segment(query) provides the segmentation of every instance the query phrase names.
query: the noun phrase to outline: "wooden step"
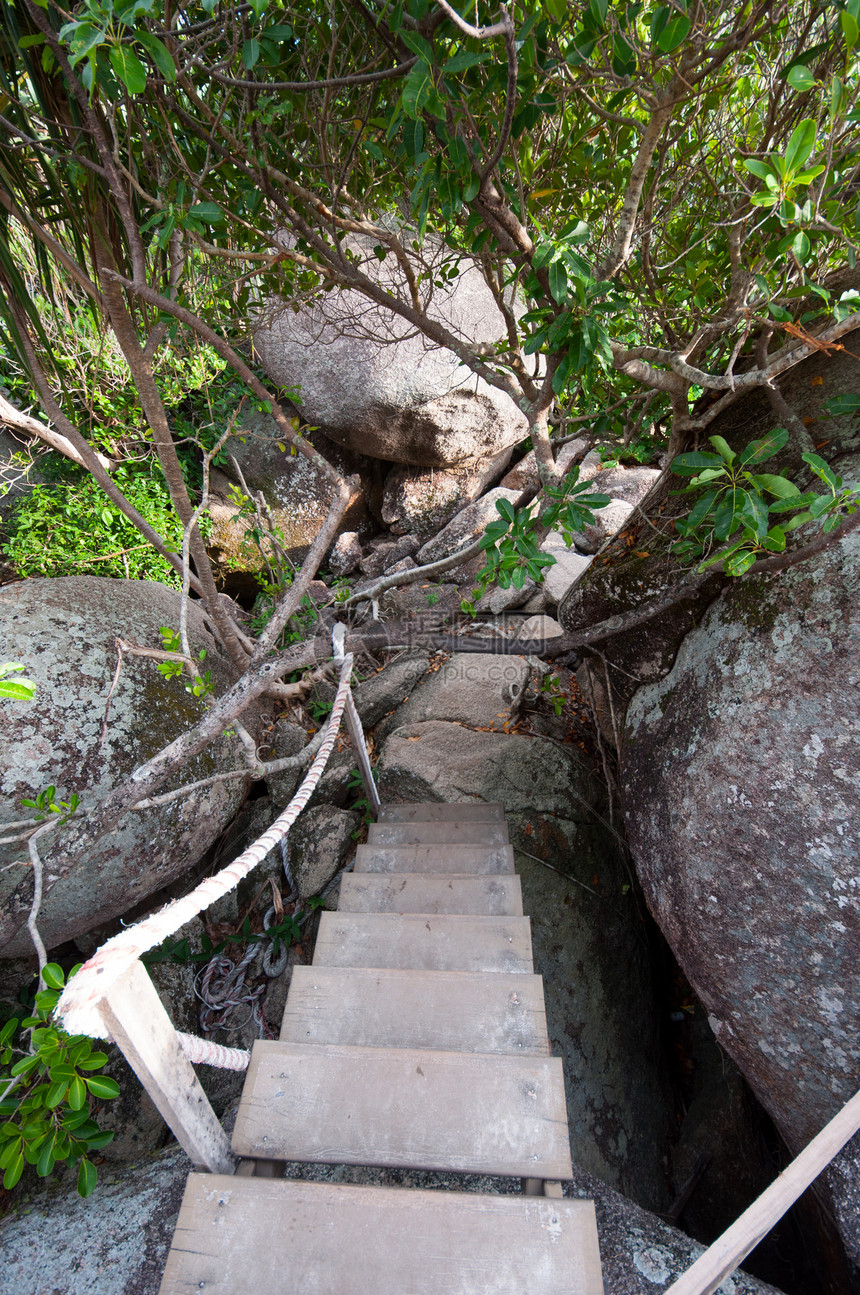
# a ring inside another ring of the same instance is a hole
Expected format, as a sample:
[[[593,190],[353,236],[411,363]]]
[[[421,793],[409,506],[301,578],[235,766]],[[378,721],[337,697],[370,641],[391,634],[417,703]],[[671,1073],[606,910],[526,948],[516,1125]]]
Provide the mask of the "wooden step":
[[[391,804],[382,806],[377,821],[383,823],[447,822],[453,821],[466,822],[504,822],[504,806],[500,803],[486,803],[476,802]]]
[[[509,843],[507,828],[505,822],[477,822],[452,820],[439,822],[392,823],[383,822],[371,824],[368,829],[368,843],[372,845],[415,845],[422,844],[443,845],[505,845]]]
[[[341,1044],[368,1047],[439,1049],[445,1051],[550,1056],[541,976],[536,975],[350,968],[296,965],[293,971],[280,1034],[282,1040],[295,1043]]]
[[[581,1200],[426,1191],[212,1175],[190,1174],[159,1295],[183,1295],[200,1290],[212,1295],[461,1295],[603,1295],[593,1203]]]
[[[555,1058],[329,1045],[313,1045],[257,1040],[254,1044],[232,1140],[235,1154],[254,1158],[433,1169],[472,1173],[565,1179],[572,1175],[561,1059]]]
[[[413,872],[475,874],[509,874],[515,871],[514,855],[512,846],[446,845],[383,846],[364,844],[357,846],[355,873],[386,872]]]
[[[342,878],[338,903],[338,912],[365,912],[449,914],[513,916],[523,914],[520,878],[515,875],[428,875],[421,873],[347,875]]]
[[[322,912],[312,965],[487,972],[532,973],[533,969],[529,918],[522,917],[500,917],[455,915]]]

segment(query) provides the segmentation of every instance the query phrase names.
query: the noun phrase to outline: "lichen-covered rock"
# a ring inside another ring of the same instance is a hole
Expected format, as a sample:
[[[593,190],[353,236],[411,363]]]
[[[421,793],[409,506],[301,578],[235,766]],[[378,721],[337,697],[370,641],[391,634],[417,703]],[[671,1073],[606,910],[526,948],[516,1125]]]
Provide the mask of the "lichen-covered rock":
[[[166,679],[151,660],[126,655],[102,743],[102,723],[117,659],[116,638],[133,639],[142,646],[161,648],[160,626],[179,627],[180,594],[157,583],[78,576],[29,580],[0,589],[0,637],[4,659],[22,662],[39,689],[33,702],[0,700],[0,825],[25,817],[20,802],[52,784],[64,800],[77,791],[85,809],[122,783],[132,770],[198,721],[204,705],[186,691],[181,678]],[[45,890],[38,925],[48,948],[122,913],[192,868],[232,818],[243,796],[243,779],[212,784],[168,805],[126,813],[114,831],[77,852],[75,819],[40,842],[45,875]],[[25,925],[33,894],[30,867],[3,867],[0,871],[0,952],[7,957],[26,955],[32,948]],[[188,625],[193,650],[206,650],[205,667],[210,670],[216,696],[234,681],[234,672],[205,628],[198,603],[190,603]],[[221,737],[185,767],[174,784],[188,783],[241,763],[236,738]],[[3,846],[0,861],[4,866],[27,856],[25,844]]]
[[[503,478],[500,483],[504,488],[521,492],[527,489],[538,488],[539,476],[535,451],[531,449]],[[585,456],[589,442],[580,438],[570,442],[559,450],[556,459],[557,466],[564,475]]]
[[[659,1060],[657,1008],[653,996],[650,963],[642,925],[624,867],[612,837],[597,816],[603,809],[600,785],[587,761],[576,748],[567,749],[547,738],[476,732],[448,722],[425,722],[397,728],[386,740],[378,767],[382,802],[484,800],[504,803],[523,888],[524,910],[531,916],[535,970],[544,975],[549,1030],[554,1052],[564,1061],[573,1160],[650,1208],[665,1209],[663,1153],[673,1120]]]
[[[393,728],[432,720],[451,721],[476,727],[500,730],[517,717],[521,709],[529,676],[529,667],[523,658],[515,656],[501,656],[488,653],[460,653],[454,655],[438,669],[426,675],[403,704],[378,730],[377,738],[386,736]]]
[[[406,701],[415,684],[422,678],[429,666],[429,657],[421,651],[412,651],[402,655],[376,674],[356,685],[353,691],[356,707],[363,724],[367,727],[372,727],[390,711]]]
[[[329,805],[317,805],[305,810],[290,833],[290,849],[292,869],[301,899],[307,899],[322,892],[346,861],[348,856],[355,848],[355,835],[361,824],[361,816],[356,812],[337,808]]]
[[[303,558],[325,521],[336,492],[334,484],[302,454],[292,454],[273,417],[254,411],[243,417],[243,432],[228,439],[224,451],[229,457],[222,470],[212,471],[210,513],[213,523],[207,546],[224,571],[260,571],[264,565],[259,545],[250,533],[259,527],[255,517],[242,512],[243,480],[252,493],[262,492],[281,547],[293,561]],[[362,472],[368,466],[316,431],[310,432],[307,439],[344,476]],[[370,534],[371,524],[363,496],[356,496],[341,521],[339,530]],[[273,545],[263,538],[262,547],[271,559]]]
[[[645,894],[679,961],[711,1015],[713,1029],[795,1151],[805,1144],[856,1090],[860,1068],[860,873],[860,536],[856,531],[821,555],[776,577],[754,577],[729,587],[680,647],[674,667],[661,682],[639,689],[628,709],[621,770],[628,831]],[[860,1221],[855,1212],[852,1224],[855,1250]],[[851,479],[850,462],[840,468]]]
[[[353,531],[345,531],[338,536],[328,558],[328,565],[333,574],[337,576],[347,575],[358,567],[362,557],[362,549],[358,533]]]
[[[479,537],[488,523],[499,518],[496,502],[503,499],[512,502],[518,498],[519,492],[497,487],[464,508],[436,535],[421,547],[416,556],[420,565],[434,562],[453,554]]]
[[[429,468],[395,467],[386,478],[382,507],[382,520],[397,534],[409,533],[423,543],[440,530],[454,514],[477,498],[501,474],[510,456],[510,449],[505,449],[501,453],[472,464],[440,469]]]
[[[255,330],[255,347],[269,376],[282,387],[297,388],[303,416],[338,443],[375,458],[426,467],[443,467],[497,453],[525,438],[528,422],[510,397],[478,378],[446,348],[433,346],[408,323],[354,291],[336,288],[297,312],[285,304],[277,311],[271,302],[267,321]],[[444,287],[435,287],[427,313],[470,345],[492,345],[507,334],[504,320],[478,266],[469,266]],[[409,292],[393,254],[379,262],[373,239],[358,235],[346,239],[348,251],[358,257],[362,271],[390,290]],[[428,261],[444,252],[442,245],[427,241],[421,253]]]

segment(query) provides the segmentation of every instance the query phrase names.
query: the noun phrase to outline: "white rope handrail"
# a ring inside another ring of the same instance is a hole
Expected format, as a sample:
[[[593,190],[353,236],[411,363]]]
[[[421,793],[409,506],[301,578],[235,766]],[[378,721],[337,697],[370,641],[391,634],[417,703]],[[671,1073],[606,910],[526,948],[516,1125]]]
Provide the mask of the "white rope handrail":
[[[249,1067],[250,1051],[230,1047],[180,1031],[175,1032],[184,1053],[193,1064],[207,1064],[222,1069],[243,1071]]]
[[[144,953],[157,946],[217,900],[231,891],[283,838],[304,808],[319,781],[335,742],[349,690],[354,656],[348,654],[343,659],[337,691],[324,740],[306,776],[289,805],[268,829],[246,850],[215,876],[207,879],[190,892],[108,940],[84,965],[66,987],[57,1005],[56,1016],[68,1032],[96,1038],[110,1037],[99,1012],[99,1004],[112,986]]]

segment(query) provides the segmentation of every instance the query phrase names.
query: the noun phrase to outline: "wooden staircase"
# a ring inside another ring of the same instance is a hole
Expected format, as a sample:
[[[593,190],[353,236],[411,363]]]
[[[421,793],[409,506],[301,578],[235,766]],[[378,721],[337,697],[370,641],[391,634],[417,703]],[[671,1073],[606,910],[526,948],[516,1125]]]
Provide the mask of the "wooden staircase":
[[[208,1295],[603,1295],[593,1203],[561,1197],[560,1182],[572,1174],[561,1062],[550,1057],[541,978],[533,973],[530,934],[501,805],[469,804],[386,806],[358,852],[354,875],[343,878],[338,913],[323,912],[312,965],[294,968],[279,1041],[255,1042],[233,1137],[233,1149],[242,1159],[236,1176],[190,1174],[161,1288],[161,1295],[204,1291]],[[521,1177],[523,1196],[321,1183],[277,1177],[285,1161],[394,1167]]]

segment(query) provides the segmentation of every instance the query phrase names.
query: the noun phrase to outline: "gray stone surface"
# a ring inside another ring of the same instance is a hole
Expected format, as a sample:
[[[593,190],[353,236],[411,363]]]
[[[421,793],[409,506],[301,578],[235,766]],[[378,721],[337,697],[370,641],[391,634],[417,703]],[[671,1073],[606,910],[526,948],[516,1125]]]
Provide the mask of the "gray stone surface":
[[[421,547],[416,556],[420,565],[434,562],[450,555],[469,544],[479,537],[488,523],[500,517],[495,505],[498,500],[505,499],[511,502],[517,499],[520,492],[497,487],[463,509],[435,536]]]
[[[361,560],[362,550],[357,532],[351,531],[345,531],[338,536],[329,554],[328,565],[331,571],[336,575],[340,576],[348,574],[357,568]]]
[[[360,566],[363,575],[371,579],[378,578],[406,558],[412,556],[419,546],[417,539],[411,535],[404,535],[399,537],[385,536],[374,538],[368,547],[368,551],[361,559]]]
[[[354,834],[361,825],[361,814],[327,805],[317,805],[305,810],[290,833],[291,862],[300,897],[306,899],[321,893],[345,862],[355,847]]]
[[[444,469],[403,467],[394,467],[386,478],[382,504],[382,520],[396,533],[408,533],[417,537],[422,543],[428,540],[444,526],[454,514],[481,495],[490,483],[498,479],[510,456],[510,449],[473,464]]]
[[[628,831],[647,900],[707,1011],[718,1039],[737,1063],[794,1152],[804,1145],[855,1091],[860,1067],[860,875],[860,716],[860,535],[856,532],[825,553],[776,577],[755,577],[730,586],[683,642],[673,669],[661,682],[639,689],[628,708],[621,772]],[[852,1208],[839,1204],[846,1241],[860,1235],[855,1184]]]
[[[560,532],[552,531],[541,544],[541,551],[555,557],[555,565],[545,569],[544,586],[548,602],[559,604],[571,588],[588,568],[591,558],[578,553],[575,548],[567,546]]]
[[[289,723],[279,719],[267,743],[263,748],[262,753],[267,762],[274,762],[295,756],[306,746],[310,739],[307,732],[301,725]],[[268,774],[266,782],[272,800],[279,809],[284,809],[290,802],[307,770],[307,766],[302,767],[288,768],[280,772]]]
[[[462,653],[454,655],[436,670],[426,675],[403,704],[378,730],[377,739],[385,736],[396,727],[433,720],[453,721],[479,728],[484,727],[500,730],[519,715],[529,677],[529,667],[523,658],[485,653]]]
[[[520,492],[526,489],[538,487],[539,477],[535,452],[531,450],[504,476],[500,484],[505,488]],[[556,462],[562,472],[566,473],[574,463],[584,456],[588,442],[581,438],[570,442],[558,451]]]
[[[664,1150],[672,1124],[671,1105],[663,1086],[651,968],[640,915],[612,837],[597,816],[602,811],[602,792],[592,770],[579,751],[546,738],[476,732],[445,721],[397,727],[385,743],[378,767],[382,801],[499,801],[504,804],[523,886],[525,911],[531,916],[536,970],[544,974],[550,1032],[556,1053],[564,1060],[573,1160],[651,1208],[665,1209]]]
[[[324,522],[336,492],[334,484],[302,454],[292,454],[274,419],[268,414],[251,410],[242,416],[241,432],[227,441],[224,452],[239,464],[241,478],[231,460],[211,475],[213,527],[207,544],[219,563],[228,570],[257,571],[263,566],[257,545],[245,537],[248,529],[256,525],[254,518],[241,517],[231,486],[241,488],[242,477],[251,493],[262,492],[281,544],[293,561],[304,556]],[[315,430],[307,438],[342,475],[351,475],[364,465]],[[370,523],[363,497],[355,498],[340,523],[340,530],[370,534]]]
[[[367,727],[372,727],[388,713],[407,700],[410,693],[429,667],[429,657],[421,651],[405,653],[376,674],[358,684],[353,691],[356,707],[363,724]]]
[[[181,678],[166,679],[151,660],[127,656],[113,697],[105,742],[101,744],[103,715],[116,664],[116,637],[133,638],[142,646],[161,647],[159,626],[179,627],[179,594],[154,582],[75,577],[30,580],[0,588],[0,641],[5,659],[21,661],[39,688],[33,702],[0,700],[0,824],[21,818],[20,801],[52,783],[64,800],[77,791],[85,807],[102,798],[136,767],[197,722],[203,713],[203,703],[186,692]],[[114,832],[79,849],[77,819],[41,843],[47,886],[38,925],[49,948],[123,912],[192,868],[228,824],[243,796],[243,781],[238,779],[205,787],[169,805],[127,813]],[[0,944],[3,956],[27,954],[31,947],[24,925],[32,898],[31,870],[14,867],[0,871]],[[237,738],[221,737],[184,768],[176,783],[186,783],[241,764]],[[206,630],[197,603],[189,607],[189,634],[194,651],[206,649],[216,696],[232,683],[235,674]],[[2,866],[22,857],[21,845],[0,847]],[[253,712],[244,721],[254,729]]]
[[[269,376],[283,387],[298,388],[303,415],[310,423],[320,425],[333,440],[375,458],[420,466],[443,467],[497,453],[526,436],[527,420],[509,397],[479,379],[448,350],[433,346],[405,322],[354,291],[334,289],[297,313],[286,303],[277,311],[271,303],[267,322],[255,330],[255,347]],[[470,344],[491,345],[506,335],[504,321],[478,267],[470,266],[445,288],[435,288],[427,313]],[[378,261],[371,238],[356,236],[347,240],[348,250],[359,257],[362,270],[409,300],[409,290],[393,255]],[[438,258],[443,248],[427,240],[422,253],[427,260]]]

